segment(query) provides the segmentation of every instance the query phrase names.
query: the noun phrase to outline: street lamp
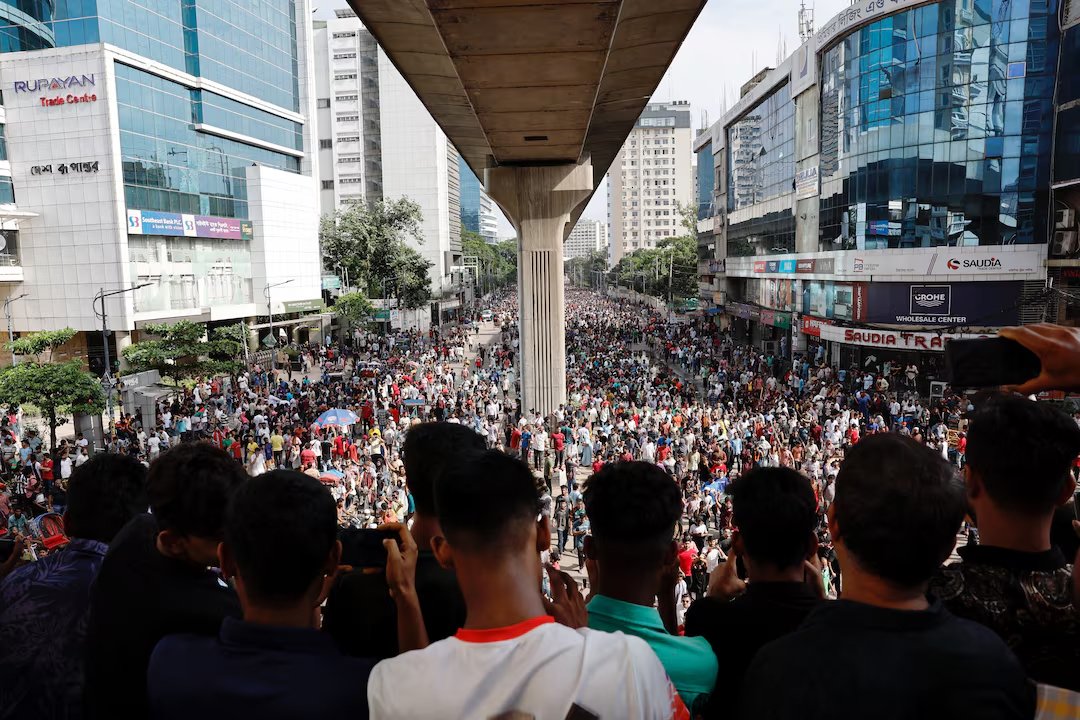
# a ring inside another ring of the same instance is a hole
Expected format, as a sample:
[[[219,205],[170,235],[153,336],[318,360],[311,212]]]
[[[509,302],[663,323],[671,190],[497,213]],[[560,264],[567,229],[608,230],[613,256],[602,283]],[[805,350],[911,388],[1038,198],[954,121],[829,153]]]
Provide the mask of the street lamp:
[[[8,333],[9,339],[9,343],[14,343],[12,321],[9,308],[10,304],[15,301],[28,296],[30,293],[23,293],[15,297],[6,299],[4,303],[4,311],[6,316]],[[12,350],[12,364],[13,366],[17,364],[17,357],[13,348]]]
[[[102,287],[93,300],[92,308],[100,299],[101,305],[102,335],[105,370],[103,377],[103,381],[106,386],[108,421],[111,426],[113,419],[112,388],[113,384],[111,373],[111,361],[107,338],[108,331],[107,326],[107,317],[105,303],[105,298],[129,292],[152,285],[153,283],[148,282],[134,286],[106,293]]]
[[[276,371],[276,356],[277,340],[274,334],[273,315],[270,290],[275,287],[283,286],[294,281],[291,278],[274,284],[269,284],[264,288],[264,292],[267,302],[269,321],[270,338],[274,341],[274,346],[271,357],[271,369]]]

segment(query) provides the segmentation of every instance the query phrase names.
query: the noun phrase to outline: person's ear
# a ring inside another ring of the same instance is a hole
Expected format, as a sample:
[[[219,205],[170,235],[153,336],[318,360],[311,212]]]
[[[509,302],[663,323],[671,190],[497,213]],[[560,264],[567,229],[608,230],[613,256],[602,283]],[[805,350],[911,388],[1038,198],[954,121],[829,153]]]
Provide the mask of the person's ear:
[[[1057,505],[1065,505],[1075,494],[1077,485],[1075,480],[1070,473],[1058,499]]]
[[[435,536],[431,538],[430,544],[432,551],[437,561],[442,568],[449,570],[454,570],[454,565],[453,550],[447,540],[442,536]]]
[[[549,518],[541,512],[535,525],[536,529],[536,552],[542,552],[551,548],[551,524]]]
[[[176,559],[183,559],[185,556],[185,544],[183,536],[170,529],[166,529],[159,532],[157,536],[157,544],[164,554],[169,557]]]
[[[967,496],[969,501],[973,501],[980,498],[984,491],[983,485],[977,474],[973,472],[970,465],[965,465],[963,472],[963,477]]]
[[[808,546],[807,547],[806,559],[810,559],[816,555],[819,545],[817,534],[812,531],[809,534]]]
[[[673,539],[669,544],[665,552],[663,565],[666,567],[674,563],[678,557],[680,550],[679,543]]]
[[[218,546],[217,552],[221,571],[223,576],[227,579],[237,578],[238,570],[233,553],[226,543],[222,542]]]
[[[836,518],[836,504],[834,500],[827,510],[826,514],[828,531],[834,542],[840,535],[840,528]]]
[[[593,536],[587,534],[583,539],[583,554],[586,559],[595,559],[596,555],[594,551],[595,547],[595,542]]]

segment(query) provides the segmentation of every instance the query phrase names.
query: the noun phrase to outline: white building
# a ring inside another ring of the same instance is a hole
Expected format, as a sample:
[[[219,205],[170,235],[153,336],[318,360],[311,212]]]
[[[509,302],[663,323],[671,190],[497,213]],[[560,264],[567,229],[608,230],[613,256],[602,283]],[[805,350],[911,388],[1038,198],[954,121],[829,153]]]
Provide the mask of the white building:
[[[214,323],[267,315],[266,287],[271,284],[274,314],[302,313],[321,306],[315,154],[308,119],[314,112],[314,98],[306,81],[313,61],[308,1],[269,0],[265,12],[276,15],[270,25],[245,29],[268,44],[262,53],[250,37],[236,62],[254,74],[244,75],[209,60],[231,52],[233,39],[204,38],[205,63],[184,65],[183,25],[163,20],[149,58],[130,49],[139,46],[134,27],[120,29],[123,17],[87,17],[88,28],[108,27],[113,41],[0,54],[4,106],[0,112],[15,203],[0,207],[5,233],[5,261],[0,269],[0,301],[23,296],[9,305],[16,333],[72,327],[80,333],[62,354],[86,360],[94,371],[104,370],[98,293],[128,290],[105,299],[112,361],[146,323],[186,320]],[[260,83],[255,67],[292,68],[294,82]],[[180,54],[173,53],[166,43],[179,43]],[[275,50],[293,40],[293,50]]]
[[[584,257],[594,252],[608,249],[607,224],[594,219],[581,218],[574,227],[564,244],[564,259],[567,260],[578,257]]]
[[[690,106],[685,100],[669,103],[651,103],[647,105],[608,171],[608,222],[610,229],[610,258],[613,265],[625,255],[639,249],[655,247],[658,241],[681,234],[678,205],[689,206],[695,197]]]
[[[318,137],[320,150],[320,210],[323,215],[353,203],[410,198],[422,207],[424,242],[414,246],[430,263],[431,288],[444,313],[460,305],[461,269],[459,154],[352,10],[342,8],[335,19],[314,23]]]

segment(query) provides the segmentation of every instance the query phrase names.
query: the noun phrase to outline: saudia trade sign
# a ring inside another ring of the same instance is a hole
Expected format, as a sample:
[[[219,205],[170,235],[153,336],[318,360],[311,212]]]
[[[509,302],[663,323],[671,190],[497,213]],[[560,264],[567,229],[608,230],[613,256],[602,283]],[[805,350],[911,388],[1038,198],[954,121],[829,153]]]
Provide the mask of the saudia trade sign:
[[[15,81],[13,85],[15,93],[59,93],[51,97],[42,95],[40,102],[43,107],[48,107],[92,102],[96,102],[98,98],[96,94],[91,92],[76,93],[81,89],[91,88],[96,86],[95,74],[85,74],[78,76],[47,78],[25,81]]]

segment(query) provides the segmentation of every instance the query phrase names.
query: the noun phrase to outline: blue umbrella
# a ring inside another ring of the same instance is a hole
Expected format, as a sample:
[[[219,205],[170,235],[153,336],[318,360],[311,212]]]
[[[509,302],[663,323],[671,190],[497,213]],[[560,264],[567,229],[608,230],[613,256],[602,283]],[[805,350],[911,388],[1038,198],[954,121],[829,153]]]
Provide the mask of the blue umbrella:
[[[334,408],[323,413],[317,418],[316,422],[320,427],[337,426],[349,426],[357,423],[359,419],[352,411],[345,409],[340,409]]]

